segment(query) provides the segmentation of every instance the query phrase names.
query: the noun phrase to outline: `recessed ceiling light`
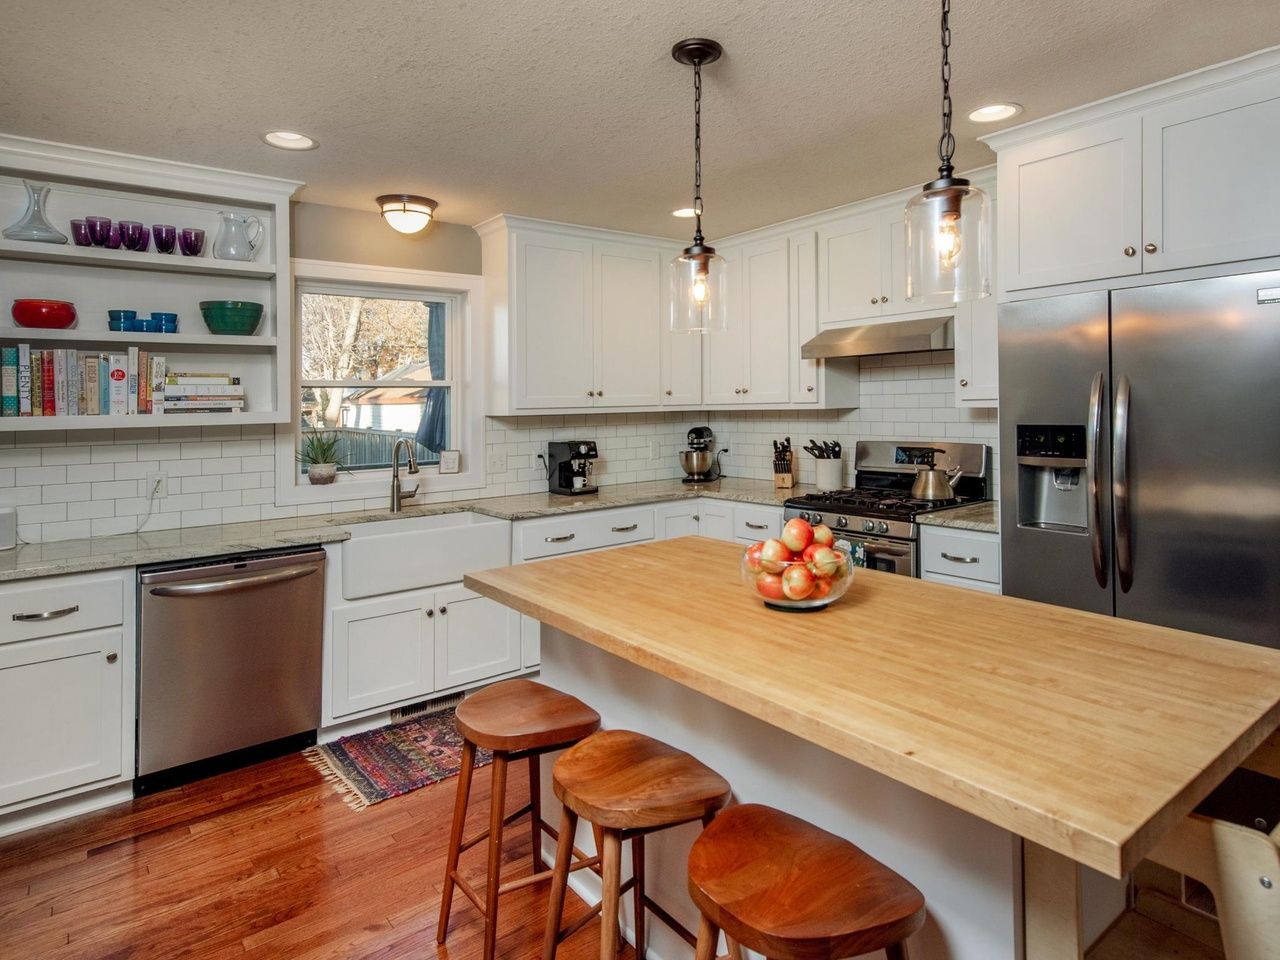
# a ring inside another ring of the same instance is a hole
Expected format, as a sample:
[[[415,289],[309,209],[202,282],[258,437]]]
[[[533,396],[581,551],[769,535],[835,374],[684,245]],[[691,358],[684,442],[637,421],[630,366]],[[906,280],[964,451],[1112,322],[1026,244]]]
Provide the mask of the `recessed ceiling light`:
[[[693,207],[685,207],[677,209],[672,212],[672,216],[679,218],[693,218],[696,212]]]
[[[302,151],[315,149],[318,145],[315,140],[305,135],[296,132],[280,130],[264,133],[261,138],[267,144],[277,148],[287,150]]]
[[[1010,102],[985,105],[970,112],[967,116],[971,121],[981,123],[989,123],[1002,121],[1016,116],[1021,113],[1023,109],[1021,105]]]

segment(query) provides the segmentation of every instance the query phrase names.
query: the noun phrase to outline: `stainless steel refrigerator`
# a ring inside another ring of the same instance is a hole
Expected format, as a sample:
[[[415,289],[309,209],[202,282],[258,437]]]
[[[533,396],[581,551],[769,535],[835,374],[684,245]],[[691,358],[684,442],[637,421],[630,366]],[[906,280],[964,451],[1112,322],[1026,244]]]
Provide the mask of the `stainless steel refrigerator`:
[[[1059,297],[999,307],[1002,555],[1004,593],[1011,595],[1280,648],[1280,271]]]

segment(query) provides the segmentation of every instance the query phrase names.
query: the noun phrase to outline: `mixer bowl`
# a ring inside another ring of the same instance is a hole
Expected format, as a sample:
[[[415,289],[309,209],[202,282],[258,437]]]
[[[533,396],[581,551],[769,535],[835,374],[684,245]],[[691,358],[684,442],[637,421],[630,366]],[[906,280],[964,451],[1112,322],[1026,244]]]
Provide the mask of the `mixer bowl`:
[[[715,453],[710,450],[682,450],[679,454],[681,467],[687,475],[700,477],[709,476],[715,466]]]

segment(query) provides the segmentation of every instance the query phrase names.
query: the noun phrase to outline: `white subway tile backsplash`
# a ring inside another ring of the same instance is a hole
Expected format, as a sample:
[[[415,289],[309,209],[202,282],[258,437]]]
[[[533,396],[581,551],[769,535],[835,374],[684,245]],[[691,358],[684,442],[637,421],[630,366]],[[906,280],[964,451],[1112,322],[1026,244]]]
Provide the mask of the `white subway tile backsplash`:
[[[50,466],[48,467],[17,467],[16,472],[16,486],[37,486],[47,484],[66,484],[66,466]]]
[[[137,460],[137,445],[132,443],[120,443],[116,444],[96,444],[90,447],[91,463],[114,463]]]

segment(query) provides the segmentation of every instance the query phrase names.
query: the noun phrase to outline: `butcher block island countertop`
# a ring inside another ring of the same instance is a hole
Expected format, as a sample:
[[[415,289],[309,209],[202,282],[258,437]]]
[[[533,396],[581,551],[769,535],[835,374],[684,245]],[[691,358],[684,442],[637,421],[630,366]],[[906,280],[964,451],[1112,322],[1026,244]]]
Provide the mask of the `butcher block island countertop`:
[[[822,613],[772,612],[750,595],[738,578],[741,547],[694,536],[480,572],[466,577],[465,585],[562,631],[1110,876],[1121,877],[1280,725],[1280,651],[860,569],[846,597]]]

